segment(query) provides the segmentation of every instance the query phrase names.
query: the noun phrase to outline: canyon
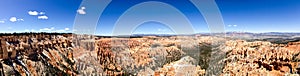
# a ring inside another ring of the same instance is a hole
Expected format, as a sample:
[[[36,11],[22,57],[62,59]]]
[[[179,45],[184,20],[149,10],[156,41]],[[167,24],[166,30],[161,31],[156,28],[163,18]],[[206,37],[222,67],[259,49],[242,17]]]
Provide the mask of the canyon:
[[[202,76],[207,75],[230,76],[243,75],[241,76],[251,75],[266,76],[270,75],[274,76],[291,75],[296,75],[300,73],[299,61],[300,57],[300,42],[294,41],[279,43],[274,43],[269,41],[259,40],[249,40],[215,36],[211,35],[196,35],[174,36],[150,36],[128,37],[111,37],[91,36],[85,35],[63,34],[32,33],[34,34],[20,34],[16,35],[12,34],[8,35],[1,35],[0,62],[1,60],[0,69],[1,75],[30,75],[35,76],[54,75],[107,76],[115,75],[119,76],[138,75],[150,75],[159,76],[163,75],[174,76]]]

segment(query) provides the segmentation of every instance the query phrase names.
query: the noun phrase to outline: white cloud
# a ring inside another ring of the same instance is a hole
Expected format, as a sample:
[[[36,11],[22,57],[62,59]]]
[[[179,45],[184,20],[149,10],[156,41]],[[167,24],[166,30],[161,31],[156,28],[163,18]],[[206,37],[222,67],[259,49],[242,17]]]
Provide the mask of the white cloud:
[[[6,21],[6,19],[2,19],[1,18],[0,23],[5,23]]]
[[[69,28],[65,28],[66,31],[71,30]]]
[[[47,20],[48,18],[48,17],[44,15],[42,16],[38,16],[38,19],[42,19]]]
[[[28,11],[28,14],[34,16],[38,16],[38,19],[47,20],[48,18],[49,17],[45,15],[46,13],[45,12],[33,11]],[[23,21],[22,19],[21,21]]]
[[[11,17],[9,20],[9,21],[14,22],[20,21],[24,21],[24,19],[19,18],[19,19],[16,17]]]
[[[39,12],[35,11],[29,11],[28,14],[30,15],[34,15],[35,16],[39,14]]]
[[[24,21],[24,19],[17,19],[17,21]]]
[[[67,28],[63,28],[65,29],[56,30],[52,32],[61,32],[59,33],[66,32],[67,32],[71,29]]]
[[[26,32],[36,32],[34,29],[29,30],[29,29],[25,29],[24,31]],[[38,31],[37,31],[38,32]]]
[[[45,12],[41,12],[38,14],[43,15],[45,14]]]
[[[81,7],[81,9],[87,9],[85,7]]]
[[[55,30],[57,31],[53,31],[56,32],[65,32],[67,30]]]
[[[87,8],[84,7],[82,7],[76,11],[80,14],[86,14],[85,9]]]
[[[71,29],[67,28],[61,29],[56,29],[53,27],[49,28],[43,28],[38,31],[41,32],[61,32],[59,33],[66,32],[67,32]],[[28,31],[30,30],[26,30],[24,31]]]
[[[17,20],[17,18],[15,17],[11,17],[10,20],[12,22],[16,22]]]
[[[43,28],[39,30],[42,32],[47,32],[45,31],[50,32],[52,31],[56,28],[53,27],[49,28]]]
[[[237,27],[239,25],[228,25],[228,27]]]
[[[80,14],[86,14],[86,12],[82,9],[80,9],[76,11]]]
[[[5,21],[1,20],[0,19],[0,23],[5,23]]]

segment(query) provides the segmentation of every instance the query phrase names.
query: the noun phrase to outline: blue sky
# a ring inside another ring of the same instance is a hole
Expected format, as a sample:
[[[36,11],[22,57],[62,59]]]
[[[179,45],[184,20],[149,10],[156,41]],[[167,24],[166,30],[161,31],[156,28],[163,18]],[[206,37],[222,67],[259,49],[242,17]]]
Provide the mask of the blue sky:
[[[24,32],[28,31],[39,32],[73,32],[73,26],[76,14],[85,15],[90,13],[83,10],[91,8],[86,8],[82,9],[80,6],[82,0],[2,0],[0,3],[0,32]],[[218,6],[223,17],[224,22],[226,31],[258,32],[300,32],[300,28],[298,28],[300,25],[300,0],[215,0]],[[129,0],[125,1],[123,0],[113,0],[107,7],[104,11],[100,18],[102,21],[99,22],[97,27],[96,34],[105,35],[110,35],[112,32],[115,23],[122,14],[125,11],[136,4],[147,1],[158,1],[167,3],[171,5],[181,11],[190,21],[194,28],[196,32],[209,32],[208,27],[202,15],[192,3],[187,0],[175,0],[177,1],[169,0]],[[171,29],[163,24],[155,22],[147,22],[142,24],[134,30],[134,33],[156,33],[160,34],[167,33],[173,33]],[[147,15],[142,13],[138,14],[142,16]],[[157,16],[161,16],[158,13]]]

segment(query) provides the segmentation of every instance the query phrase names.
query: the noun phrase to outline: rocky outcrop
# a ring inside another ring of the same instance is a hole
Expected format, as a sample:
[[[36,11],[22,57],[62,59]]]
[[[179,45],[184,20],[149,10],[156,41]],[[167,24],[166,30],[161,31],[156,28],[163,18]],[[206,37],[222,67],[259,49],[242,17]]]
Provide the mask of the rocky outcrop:
[[[77,73],[76,69],[74,64],[75,62],[73,58],[73,52],[72,39],[69,38],[73,35],[68,34],[64,35],[57,35],[35,34],[31,34],[29,35],[16,35],[1,36],[1,49],[0,53],[1,61],[0,63],[2,66],[1,74],[6,75],[23,75],[21,76],[28,75],[36,76],[47,75],[76,75]]]
[[[161,68],[160,68],[154,72],[154,75],[157,76],[163,76],[161,75],[168,76],[191,76],[189,75],[196,76],[201,76],[205,75],[205,70],[201,68],[201,67],[197,65],[197,61],[194,58],[187,56],[185,57],[184,57],[177,61],[173,62],[170,63],[165,65]]]
[[[81,37],[78,39],[73,39],[74,36],[70,34],[57,35],[39,34],[34,34],[30,35],[8,35],[0,37],[1,44],[0,49],[0,75],[28,75],[37,76],[68,75],[91,76],[109,76],[114,75],[119,76],[138,75],[152,75],[156,76],[160,75],[173,76],[182,76],[225,75],[242,76],[249,75],[270,76],[295,75],[300,74],[300,42],[291,42],[287,44],[276,44],[265,41],[257,41],[249,42],[242,40],[232,40],[210,36],[179,36],[163,37],[153,36],[129,38],[97,38],[93,39],[93,36],[75,35]]]
[[[296,43],[290,43],[286,45],[282,44],[273,44],[269,42],[260,41],[248,42],[241,40],[237,40],[235,41],[228,41],[226,44],[227,56],[224,60],[226,64],[225,68],[223,70],[223,75],[243,75],[241,76],[248,75],[257,75],[280,76],[290,74],[298,74],[299,69],[297,69],[298,63],[300,63],[296,60],[299,53],[299,49],[295,49],[295,48],[299,48],[298,45],[300,44]]]
[[[100,73],[103,75],[154,75],[159,73],[158,69],[161,68],[173,69],[166,67],[172,66],[177,67],[178,63],[185,63],[179,65],[190,65],[187,67],[179,67],[173,70],[174,74],[167,74],[167,70],[162,70],[160,74],[165,75],[204,75],[206,71],[202,70],[204,69],[199,67],[207,63],[204,63],[209,61],[209,57],[205,57],[205,62],[200,62],[200,56],[205,54],[205,56],[209,56],[210,52],[204,53],[202,52],[210,50],[213,48],[208,47],[213,43],[210,41],[211,37],[204,37],[199,39],[186,36],[188,37],[155,37],[133,38],[101,38],[95,41],[95,50],[97,55],[98,63],[100,64],[102,72]],[[192,70],[188,70],[193,73],[186,72],[188,73],[181,72],[181,69],[189,69],[193,68]],[[186,62],[185,59],[188,59],[188,61],[192,61],[193,63]],[[201,48],[193,48],[196,47],[201,47],[203,46],[208,46]],[[196,71],[200,69],[202,71]]]

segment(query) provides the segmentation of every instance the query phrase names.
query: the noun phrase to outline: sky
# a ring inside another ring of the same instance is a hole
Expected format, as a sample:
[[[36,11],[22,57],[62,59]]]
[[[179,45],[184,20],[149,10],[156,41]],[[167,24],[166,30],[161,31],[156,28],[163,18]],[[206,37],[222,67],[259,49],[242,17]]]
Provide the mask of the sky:
[[[11,32],[74,32],[73,27],[75,18],[79,15],[82,16],[89,14],[90,12],[84,10],[92,9],[94,8],[88,8],[81,5],[82,0],[1,0],[0,5],[0,33]],[[250,32],[256,32],[254,33],[263,32],[300,32],[300,28],[298,28],[300,25],[300,0],[215,0],[216,3],[221,13],[224,23],[225,27],[225,31]],[[196,33],[206,32],[210,32],[207,24],[206,23],[205,19],[200,12],[192,3],[187,0],[125,0],[113,0],[105,9],[99,18],[100,21],[97,24],[95,34],[102,35],[111,35],[115,24],[123,13],[127,10],[136,5],[140,3],[150,1],[154,1],[166,3],[180,11],[189,20],[193,27]],[[139,24],[132,33],[137,34],[171,34],[175,32],[173,30],[165,24],[158,22],[152,21]],[[177,12],[162,12],[159,14],[139,13],[133,14],[139,16],[146,17],[153,16],[162,17],[169,14],[173,14]],[[163,10],[167,10],[156,6],[148,7],[144,11],[150,12],[154,9]],[[165,17],[170,19],[178,17]]]

